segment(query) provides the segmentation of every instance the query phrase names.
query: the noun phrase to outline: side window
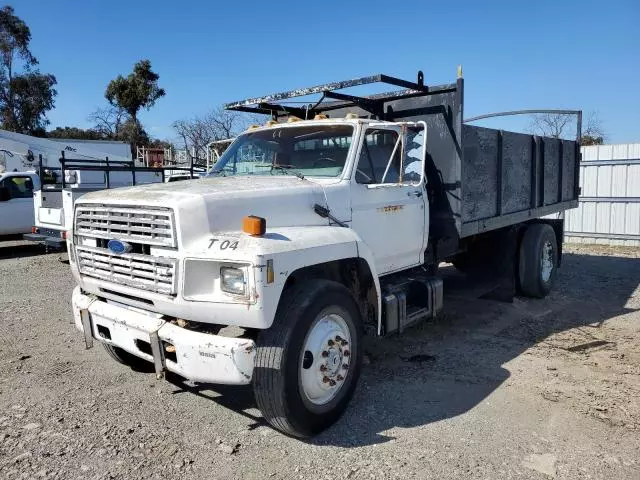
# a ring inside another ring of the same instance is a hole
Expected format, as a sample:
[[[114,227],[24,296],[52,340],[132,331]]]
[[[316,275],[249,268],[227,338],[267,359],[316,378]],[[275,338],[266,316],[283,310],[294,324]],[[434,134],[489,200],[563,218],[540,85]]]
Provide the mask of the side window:
[[[406,137],[406,143],[404,151],[403,168],[403,183],[410,183],[415,184],[421,181],[422,175],[421,169],[423,168],[422,160],[423,146],[425,139],[425,129],[408,129]]]
[[[10,193],[12,199],[17,198],[33,198],[33,183],[30,177],[24,176],[26,177],[10,177],[5,179],[1,184],[9,189]]]
[[[398,142],[399,136],[396,131],[383,129],[368,129],[365,133],[365,139],[362,146],[355,178],[357,183],[368,184],[391,184],[399,182],[400,174],[400,163],[402,152],[402,147]],[[390,163],[391,155],[393,154],[393,158]]]

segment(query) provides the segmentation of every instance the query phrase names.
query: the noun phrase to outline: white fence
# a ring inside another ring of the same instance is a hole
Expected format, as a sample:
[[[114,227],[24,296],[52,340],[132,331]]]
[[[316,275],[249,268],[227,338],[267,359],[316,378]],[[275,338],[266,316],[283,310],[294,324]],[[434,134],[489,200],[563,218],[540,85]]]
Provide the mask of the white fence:
[[[567,211],[565,227],[565,241],[572,243],[604,244],[611,245],[640,246],[640,143],[634,144],[604,145],[582,147],[582,161],[580,169],[580,183],[581,191],[578,208]]]

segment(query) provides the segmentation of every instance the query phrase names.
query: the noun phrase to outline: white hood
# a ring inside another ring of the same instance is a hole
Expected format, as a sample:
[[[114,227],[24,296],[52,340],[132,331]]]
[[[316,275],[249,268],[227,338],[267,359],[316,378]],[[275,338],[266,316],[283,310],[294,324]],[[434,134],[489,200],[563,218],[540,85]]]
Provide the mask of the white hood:
[[[241,230],[242,218],[247,215],[254,215],[266,218],[268,231],[275,227],[296,226],[327,225],[328,220],[317,215],[313,209],[314,204],[326,205],[322,187],[315,183],[292,176],[242,176],[238,177],[211,177],[200,179],[97,191],[82,196],[77,203],[82,204],[86,203],[127,206],[153,206],[173,208],[179,225],[178,233],[182,240],[181,244],[188,248],[187,242],[200,241],[203,235],[226,232],[236,232]]]

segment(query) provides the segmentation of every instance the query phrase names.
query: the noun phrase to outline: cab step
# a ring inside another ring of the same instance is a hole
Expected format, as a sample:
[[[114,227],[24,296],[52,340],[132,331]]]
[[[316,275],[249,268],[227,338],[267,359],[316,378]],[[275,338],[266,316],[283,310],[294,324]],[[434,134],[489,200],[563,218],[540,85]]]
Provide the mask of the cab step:
[[[443,283],[442,278],[418,275],[390,281],[383,284],[382,307],[382,317],[383,335],[394,333],[402,333],[406,328],[419,322],[433,318],[440,312],[443,306]]]

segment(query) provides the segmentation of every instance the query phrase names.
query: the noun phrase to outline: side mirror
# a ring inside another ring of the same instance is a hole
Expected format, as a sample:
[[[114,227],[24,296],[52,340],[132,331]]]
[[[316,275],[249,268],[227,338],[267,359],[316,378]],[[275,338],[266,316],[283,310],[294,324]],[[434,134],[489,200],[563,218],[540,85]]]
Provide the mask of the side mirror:
[[[0,185],[0,202],[2,202],[7,201],[11,199],[11,196],[9,188],[5,186]]]

